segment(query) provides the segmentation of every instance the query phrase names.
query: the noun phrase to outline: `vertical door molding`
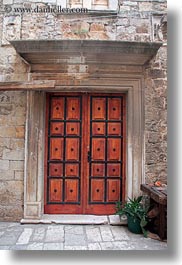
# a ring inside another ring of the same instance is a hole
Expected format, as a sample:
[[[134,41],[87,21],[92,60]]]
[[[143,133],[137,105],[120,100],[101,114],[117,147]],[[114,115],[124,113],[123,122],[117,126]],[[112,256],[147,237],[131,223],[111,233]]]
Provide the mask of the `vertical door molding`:
[[[25,147],[25,157],[24,180],[24,219],[38,219],[41,217],[43,206],[43,184],[44,150],[44,133],[45,93],[43,92],[27,91],[27,109],[26,124]]]
[[[127,163],[126,167],[127,167],[126,187],[126,191],[127,197],[131,197],[138,196],[140,192],[140,185],[144,179],[144,106],[142,90],[142,83],[140,79],[133,82],[133,86],[130,88],[128,88],[128,97],[127,120]]]

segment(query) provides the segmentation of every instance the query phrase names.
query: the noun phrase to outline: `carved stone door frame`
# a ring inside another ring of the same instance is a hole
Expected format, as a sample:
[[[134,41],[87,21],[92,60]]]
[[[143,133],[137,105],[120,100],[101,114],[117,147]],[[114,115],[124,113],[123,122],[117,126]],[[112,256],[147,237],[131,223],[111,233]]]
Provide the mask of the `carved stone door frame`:
[[[46,92],[50,92],[47,87],[39,91],[27,91],[27,108],[26,125],[25,148],[24,188],[24,219],[33,220],[40,219],[43,214],[44,198],[44,146],[45,124],[45,114]],[[84,88],[74,87],[74,92],[84,92],[91,91],[95,93],[100,93],[104,92],[111,93],[127,93],[127,120],[126,124],[127,128],[126,139],[126,198],[128,197],[137,196],[140,192],[140,185],[144,180],[144,114],[143,83],[142,77],[133,78],[129,77],[121,78],[112,86],[102,85],[93,88],[88,86]],[[70,91],[69,87],[66,86],[62,87],[55,87],[54,91],[61,92]]]

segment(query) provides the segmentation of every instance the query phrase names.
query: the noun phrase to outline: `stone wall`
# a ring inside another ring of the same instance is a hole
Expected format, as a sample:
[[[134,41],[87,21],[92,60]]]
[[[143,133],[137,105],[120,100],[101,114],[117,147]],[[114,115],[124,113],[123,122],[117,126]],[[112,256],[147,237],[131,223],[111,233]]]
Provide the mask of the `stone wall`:
[[[22,92],[0,92],[0,220],[18,220],[22,217],[23,209],[23,175],[24,165],[25,125],[26,101],[26,93]]]
[[[16,53],[9,41],[16,39],[88,39],[132,41],[143,41],[147,42],[160,41],[166,42],[165,29],[161,25],[161,20],[166,11],[167,4],[165,0],[137,0],[133,1],[119,0],[119,6],[118,13],[107,12],[105,16],[98,14],[63,15],[48,13],[31,13],[1,12],[4,8],[3,1],[0,1],[0,82],[9,81],[21,81],[28,80],[29,67]],[[24,150],[24,138],[26,103],[26,92],[0,92],[0,220],[18,220],[22,218],[23,204],[23,182]],[[157,178],[166,182],[167,168],[166,156],[167,152],[167,94],[166,90],[167,84],[166,76],[167,60],[167,47],[163,46],[159,51],[157,55],[146,68],[145,73],[145,150],[146,154],[145,159],[145,168],[146,182],[151,182]],[[38,1],[27,1],[27,5],[38,5],[43,8],[46,3],[51,4],[60,4],[61,1],[50,0]],[[19,0],[5,0],[6,4],[13,6],[16,5],[21,6],[23,1]]]
[[[165,46],[159,49],[159,51],[157,55],[150,63],[147,67],[145,74],[145,140],[146,144],[145,149],[146,154],[145,157],[145,168],[146,182],[150,183],[158,179],[165,183],[167,182],[167,50]]]

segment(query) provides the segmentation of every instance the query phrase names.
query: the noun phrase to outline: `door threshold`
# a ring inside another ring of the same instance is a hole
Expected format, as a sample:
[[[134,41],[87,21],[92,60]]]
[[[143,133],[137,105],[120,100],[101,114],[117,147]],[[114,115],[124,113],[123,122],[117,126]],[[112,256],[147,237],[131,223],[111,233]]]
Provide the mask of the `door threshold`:
[[[53,215],[45,214],[39,219],[23,219],[21,220],[21,224],[63,224],[72,225],[107,225],[105,224],[114,225],[125,225],[127,224],[127,220],[125,216],[121,219],[118,215],[104,215],[100,216],[96,215],[68,215],[70,214],[64,215]]]

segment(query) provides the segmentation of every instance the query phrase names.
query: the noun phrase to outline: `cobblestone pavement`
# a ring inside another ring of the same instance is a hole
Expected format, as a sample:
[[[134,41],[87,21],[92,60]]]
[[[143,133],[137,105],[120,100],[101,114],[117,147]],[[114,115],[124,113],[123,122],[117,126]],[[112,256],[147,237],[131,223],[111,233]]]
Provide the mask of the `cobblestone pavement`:
[[[122,226],[100,225],[49,225],[38,225],[40,224],[32,225],[21,225],[20,223],[0,222],[0,249],[9,250],[167,250],[167,242],[162,242],[148,238],[144,238],[143,235],[137,235],[129,232],[127,227]]]

